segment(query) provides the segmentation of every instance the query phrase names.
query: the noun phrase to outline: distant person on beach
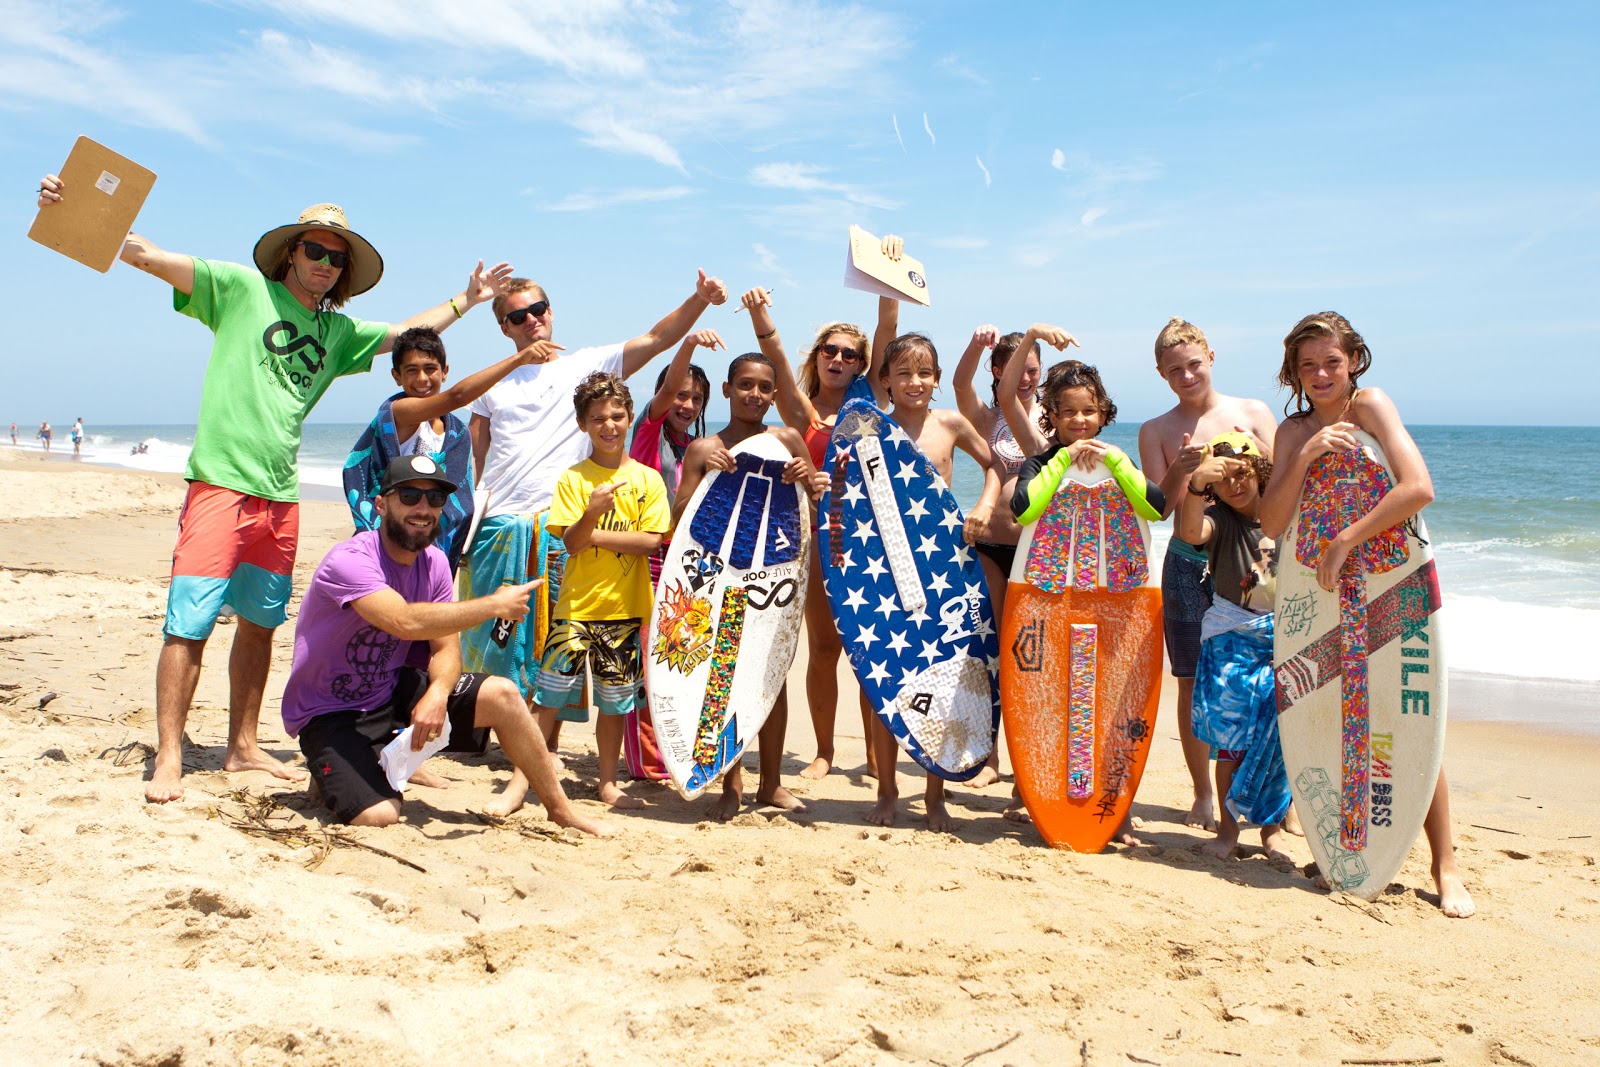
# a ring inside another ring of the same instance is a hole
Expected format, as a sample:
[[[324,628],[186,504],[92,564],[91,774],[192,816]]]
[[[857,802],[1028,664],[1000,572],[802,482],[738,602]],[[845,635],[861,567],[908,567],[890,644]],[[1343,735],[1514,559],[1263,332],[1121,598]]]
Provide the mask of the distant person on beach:
[[[474,467],[490,497],[475,542],[467,548],[468,578],[472,595],[484,595],[504,584],[521,584],[540,567],[530,556],[539,546],[538,514],[550,509],[558,477],[590,453],[590,440],[573,417],[572,398],[579,383],[592,372],[603,371],[627,378],[686,336],[706,307],[726,301],[726,286],[701,270],[693,294],[644,333],[620,343],[581,348],[569,353],[552,344],[544,360],[514,370],[471,405],[470,430]],[[467,669],[508,676],[530,698],[539,659],[532,625],[517,627],[503,647],[492,638],[493,625],[482,625],[463,634],[463,658]],[[492,306],[501,331],[519,352],[552,339],[554,309],[544,288],[528,278],[511,278]],[[562,709],[546,740],[556,752],[561,717],[586,718],[586,711]]]
[[[73,444],[74,456],[81,456],[81,447],[84,437],[83,419],[79,417],[72,426],[70,432],[70,436]]]
[[[12,443],[14,447],[18,445],[18,428],[17,423],[13,421],[10,425],[10,432]]]
[[[1281,538],[1293,520],[1304,480],[1313,461],[1327,452],[1348,452],[1360,446],[1353,433],[1362,430],[1378,441],[1393,470],[1394,483],[1377,506],[1335,536],[1317,566],[1318,583],[1325,589],[1335,589],[1341,569],[1351,550],[1374,535],[1410,519],[1434,499],[1433,485],[1424,459],[1388,395],[1375,387],[1358,387],[1359,378],[1371,367],[1371,351],[1344,315],[1326,311],[1304,317],[1286,336],[1278,383],[1289,391],[1297,410],[1278,426],[1274,443],[1277,469],[1259,510],[1261,528],[1266,537]],[[1454,850],[1447,778],[1442,766],[1423,828],[1432,854],[1431,870],[1442,911],[1449,917],[1470,917],[1476,909],[1460,875]]]
[[[352,230],[337,205],[318,204],[263,234],[254,248],[254,268],[165,251],[139,235],[130,233],[121,250],[121,260],[171,285],[174,309],[209,326],[215,335],[204,381],[195,440],[184,476],[190,485],[180,518],[157,680],[157,753],[145,796],[154,803],[182,797],[182,738],[206,643],[224,605],[238,613],[230,661],[229,733],[224,771],[261,770],[291,781],[303,777],[260,748],[257,739],[260,705],[270,664],[273,630],[286,619],[299,528],[297,459],[303,421],[337,376],[368,371],[374,356],[388,351],[404,329],[419,325],[444,330],[473,306],[494,296],[511,270],[507,263],[486,272],[480,261],[462,292],[398,325],[361,321],[337,312],[349,299],[375,287],[383,272],[382,259],[368,240]],[[46,174],[37,193],[39,208],[50,209],[67,195],[59,177]]]
[[[1162,489],[1170,513],[1186,494],[1186,484],[1205,456],[1205,445],[1217,435],[1238,429],[1252,433],[1261,444],[1265,460],[1271,461],[1276,421],[1265,402],[1220,394],[1211,384],[1215,355],[1200,327],[1174,316],[1159,333],[1154,344],[1156,369],[1178,399],[1173,408],[1141,424],[1138,436],[1140,463],[1147,476]],[[1210,747],[1193,736],[1191,711],[1202,618],[1211,605],[1212,594],[1205,581],[1206,552],[1175,535],[1169,541],[1162,567],[1162,597],[1167,655],[1177,686],[1177,716],[1180,740],[1193,788],[1193,799],[1184,823],[1194,828],[1216,829],[1216,799],[1209,772]]]
[[[627,433],[635,415],[630,392],[618,374],[595,370],[577,385],[569,411],[590,441],[590,455],[561,473],[555,485],[547,529],[566,544],[568,561],[531,696],[545,734],[553,730],[558,709],[569,707],[583,687],[585,670],[593,677],[597,709],[598,799],[614,809],[638,809],[645,802],[622,791],[616,780],[627,718],[643,699],[642,624],[651,616],[652,602],[648,557],[659,548],[672,519],[661,474],[627,455]],[[530,780],[519,767],[502,795],[488,811],[503,817],[521,808]]]
[[[49,453],[51,450],[51,443],[53,431],[48,421],[42,421],[36,436],[41,442],[41,446],[44,452]]]
[[[560,347],[547,340],[537,341],[511,356],[446,388],[449,367],[444,343],[436,331],[426,326],[408,329],[397,338],[392,353],[392,376],[402,391],[384,401],[345,462],[342,481],[357,531],[377,529],[381,521],[376,509],[379,482],[391,459],[404,455],[428,455],[441,465],[444,475],[457,486],[440,515],[438,546],[445,552],[453,574],[465,549],[465,539],[473,514],[471,446],[467,424],[452,412],[474,401],[517,367],[543,362]]]
[[[375,505],[381,524],[337,544],[317,566],[297,617],[293,663],[282,701],[283,723],[290,737],[298,737],[316,789],[340,822],[384,827],[399,822],[402,796],[380,762],[379,752],[409,726],[411,752],[420,752],[449,726],[443,750],[482,754],[492,729],[518,773],[533,782],[552,822],[595,835],[601,826],[575,812],[556,778],[552,760],[519,692],[506,678],[461,673],[458,631],[489,618],[523,619],[539,582],[504,587],[483,598],[455,603],[448,562],[432,543],[440,531],[438,513],[456,487],[429,456],[396,457],[383,472]],[[413,643],[426,644],[429,654],[425,671],[405,665]]]

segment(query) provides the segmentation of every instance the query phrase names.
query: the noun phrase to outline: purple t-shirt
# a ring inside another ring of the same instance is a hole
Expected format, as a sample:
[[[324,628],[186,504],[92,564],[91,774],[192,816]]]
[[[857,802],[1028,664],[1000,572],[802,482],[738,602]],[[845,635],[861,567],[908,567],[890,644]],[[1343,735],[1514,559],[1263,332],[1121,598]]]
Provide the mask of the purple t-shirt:
[[[349,607],[352,602],[387,587],[395,590],[408,602],[450,602],[453,598],[448,560],[440,550],[430,545],[409,567],[397,563],[384,551],[378,530],[360,532],[335,546],[316,569],[301,605],[296,627],[293,662],[282,700],[282,717],[287,734],[294,738],[314,716],[336,711],[369,711],[385,703],[392,694],[399,669],[405,662],[412,643],[377,629]]]

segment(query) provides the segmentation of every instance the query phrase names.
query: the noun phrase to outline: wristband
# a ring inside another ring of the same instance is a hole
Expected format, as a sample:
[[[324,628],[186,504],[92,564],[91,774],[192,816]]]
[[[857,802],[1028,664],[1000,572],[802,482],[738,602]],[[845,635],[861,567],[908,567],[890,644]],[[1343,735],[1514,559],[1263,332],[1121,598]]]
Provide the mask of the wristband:
[[[757,340],[760,341],[772,338],[776,335],[777,331],[776,326],[772,329],[765,333],[759,333],[755,335]]]
[[[459,309],[453,296],[448,300],[452,310],[458,320],[464,317],[460,309]]]

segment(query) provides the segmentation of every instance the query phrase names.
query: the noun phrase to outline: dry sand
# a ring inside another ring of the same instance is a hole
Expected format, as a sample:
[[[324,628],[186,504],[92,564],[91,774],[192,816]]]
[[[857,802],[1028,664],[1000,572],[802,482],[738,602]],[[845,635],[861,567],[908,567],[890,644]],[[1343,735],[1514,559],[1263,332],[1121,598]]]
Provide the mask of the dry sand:
[[[537,804],[499,828],[473,816],[509,772],[497,750],[479,761],[432,761],[451,787],[409,791],[403,825],[378,831],[335,828],[303,792],[262,774],[223,775],[228,627],[219,626],[191,716],[186,799],[160,807],[141,799],[154,732],[153,681],[180,480],[0,454],[10,501],[0,525],[0,847],[4,851],[0,1055],[5,1063],[330,1064],[725,1062],[863,1065],[1398,1063],[1541,1064],[1600,1062],[1600,828],[1591,794],[1600,758],[1595,738],[1458,718],[1448,744],[1460,861],[1479,910],[1470,921],[1447,920],[1437,910],[1421,841],[1396,884],[1371,905],[1316,891],[1304,874],[1272,869],[1257,852],[1224,864],[1196,853],[1202,835],[1180,824],[1189,799],[1169,699],[1136,807],[1148,845],[1089,857],[1048,850],[1032,830],[999,817],[1010,786],[950,790],[956,835],[921,829],[921,778],[901,761],[901,822],[888,831],[861,823],[874,795],[855,716],[841,713],[841,771],[817,784],[788,779],[812,811],[789,817],[750,808],[726,826],[659,786],[635,784],[644,813],[602,816],[614,836],[584,841],[556,835]],[[296,588],[347,527],[339,504],[306,504]],[[592,730],[569,725],[562,739],[568,792],[596,815]],[[299,759],[277,716],[292,641],[280,634],[261,734],[268,749]],[[797,699],[785,767],[791,776],[813,752],[809,722]],[[254,810],[272,827],[305,831],[299,843],[249,834],[237,827]]]

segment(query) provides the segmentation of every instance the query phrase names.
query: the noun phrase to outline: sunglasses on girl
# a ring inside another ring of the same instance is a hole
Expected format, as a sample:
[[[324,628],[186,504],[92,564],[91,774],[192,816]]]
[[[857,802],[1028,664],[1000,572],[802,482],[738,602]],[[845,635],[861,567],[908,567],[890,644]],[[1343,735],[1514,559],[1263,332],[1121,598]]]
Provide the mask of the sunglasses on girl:
[[[303,249],[310,260],[319,262],[325,259],[333,267],[342,269],[348,266],[350,261],[350,253],[325,247],[321,244],[313,241],[298,241],[297,246]]]
[[[817,350],[829,357],[840,356],[844,362],[852,364],[860,362],[862,358],[862,353],[856,349],[831,343],[825,343],[818,346]]]
[[[538,318],[543,316],[550,306],[548,300],[540,300],[526,307],[513,310],[507,313],[503,321],[508,322],[516,326],[521,326],[529,316]]]
[[[450,495],[447,491],[440,489],[424,489],[414,486],[403,486],[392,491],[404,506],[414,506],[425,497],[429,506],[441,510],[448,500]]]

